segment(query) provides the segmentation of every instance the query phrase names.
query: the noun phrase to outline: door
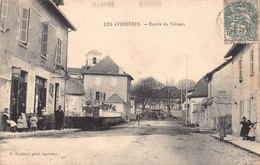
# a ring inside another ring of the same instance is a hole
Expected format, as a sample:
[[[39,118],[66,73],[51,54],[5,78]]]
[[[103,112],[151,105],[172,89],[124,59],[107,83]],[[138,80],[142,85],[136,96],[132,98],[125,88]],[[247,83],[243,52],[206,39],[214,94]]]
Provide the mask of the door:
[[[54,96],[55,94],[54,99],[54,114],[58,108],[59,104],[59,84],[57,83],[55,83],[55,92]]]
[[[17,121],[17,119],[21,114],[22,111],[26,111],[21,108],[26,108],[21,106],[26,104],[27,87],[27,83],[21,78],[15,77],[12,78],[11,93],[11,101],[10,116],[11,120],[16,121]]]

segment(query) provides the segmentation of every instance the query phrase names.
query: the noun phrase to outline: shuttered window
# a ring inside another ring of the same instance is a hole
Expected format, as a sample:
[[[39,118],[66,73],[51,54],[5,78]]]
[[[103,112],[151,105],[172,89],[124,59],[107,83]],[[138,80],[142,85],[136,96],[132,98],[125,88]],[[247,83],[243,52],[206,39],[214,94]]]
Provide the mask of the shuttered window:
[[[42,25],[42,32],[41,47],[41,55],[46,58],[47,56],[48,39],[48,33],[49,23],[47,22],[43,22]]]
[[[253,49],[250,53],[250,75],[253,76],[254,74],[254,53]]]
[[[239,81],[242,81],[243,80],[242,69],[242,57],[238,60],[239,74]]]
[[[28,34],[29,18],[29,14],[30,10],[25,8],[22,9],[21,23],[21,27],[20,31],[21,29],[20,33],[21,31],[20,38],[20,42],[26,45],[28,41]]]
[[[61,64],[62,50],[62,41],[59,37],[57,43],[56,59],[57,64]]]
[[[6,29],[7,18],[8,6],[8,0],[0,0],[0,30],[5,31]]]

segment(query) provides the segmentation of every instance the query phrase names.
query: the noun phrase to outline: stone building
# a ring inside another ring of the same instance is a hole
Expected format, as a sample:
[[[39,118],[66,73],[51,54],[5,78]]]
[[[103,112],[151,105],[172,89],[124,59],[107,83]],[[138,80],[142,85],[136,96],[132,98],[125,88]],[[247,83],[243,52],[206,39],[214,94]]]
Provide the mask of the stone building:
[[[208,96],[205,102],[204,103],[205,107],[206,108],[201,111],[200,126],[203,126],[214,129],[218,129],[220,124],[225,124],[226,126],[226,130],[227,132],[231,132],[231,120],[232,108],[231,104],[232,84],[233,80],[232,79],[232,67],[231,60],[228,60],[223,63],[211,71],[212,72],[207,73],[205,79],[207,80],[208,84]]]
[[[64,1],[40,0],[18,0],[14,1],[6,0],[0,0],[0,53],[0,112],[5,108],[10,108],[10,115],[12,120],[16,121],[21,112],[30,113],[35,113],[40,114],[38,107],[46,107],[47,113],[53,114],[58,105],[64,106],[66,80],[68,79],[66,72],[67,66],[68,38],[69,30],[76,30],[75,26],[71,23],[58,6]]]
[[[131,101],[130,90],[131,82],[133,79],[130,75],[124,72],[121,67],[120,67],[108,56],[107,56],[90,68],[83,73],[84,77],[84,88],[86,95],[87,100],[91,101],[95,101],[96,105],[100,105],[104,102],[111,96],[115,94],[121,99],[124,101],[124,105],[122,110],[118,110],[122,112],[122,116],[127,121],[130,114],[131,108]]]
[[[237,44],[232,46],[225,56],[225,58],[231,58],[232,62],[232,73],[233,77],[232,90],[232,131],[234,135],[239,136],[241,128],[240,122],[244,116],[252,122],[258,122],[256,125],[256,140],[260,142],[260,128],[259,124],[260,112],[260,43],[254,44]]]

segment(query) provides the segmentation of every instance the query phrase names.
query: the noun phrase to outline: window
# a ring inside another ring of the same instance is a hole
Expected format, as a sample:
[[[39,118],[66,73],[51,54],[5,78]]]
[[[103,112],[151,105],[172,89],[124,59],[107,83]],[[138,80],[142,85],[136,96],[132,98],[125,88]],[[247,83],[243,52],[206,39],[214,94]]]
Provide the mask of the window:
[[[21,25],[20,32],[21,32],[20,35],[20,42],[23,44],[27,45],[28,41],[28,35],[29,19],[29,14],[30,10],[25,8],[23,8],[22,11],[21,23],[20,27]]]
[[[56,62],[59,64],[61,64],[62,48],[62,41],[59,37],[57,43],[56,57]]]
[[[41,55],[46,58],[47,56],[47,49],[48,35],[48,27],[49,23],[47,22],[43,22],[42,25],[42,32],[41,47]]]
[[[96,92],[96,100],[100,100],[100,92]]]
[[[240,121],[244,116],[244,101],[242,99],[240,102]]]
[[[243,80],[242,69],[242,58],[241,56],[239,60],[238,60],[239,74],[239,81],[241,82]]]
[[[106,93],[104,93],[103,99],[105,102],[106,98]]]
[[[93,59],[93,64],[96,64],[97,61],[95,57]]]
[[[253,49],[250,53],[250,75],[253,76],[254,74],[254,51]]]
[[[6,29],[7,16],[8,8],[8,0],[0,0],[0,30],[5,31]]]

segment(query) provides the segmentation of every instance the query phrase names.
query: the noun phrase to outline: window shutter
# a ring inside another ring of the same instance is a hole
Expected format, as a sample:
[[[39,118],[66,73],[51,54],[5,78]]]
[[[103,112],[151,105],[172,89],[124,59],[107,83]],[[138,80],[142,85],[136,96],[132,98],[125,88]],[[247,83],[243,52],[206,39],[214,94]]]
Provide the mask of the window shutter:
[[[1,1],[0,2],[0,30],[3,30],[3,32],[6,28],[7,17],[8,9],[8,0],[3,0]]]
[[[59,37],[58,39],[57,46],[56,59],[56,61],[59,65],[61,62],[62,48],[62,41]]]
[[[250,54],[250,75],[252,76],[254,73],[254,51],[252,50]]]
[[[20,41],[25,44],[27,44],[28,35],[28,31],[29,17],[29,9],[23,8],[22,11],[21,26],[21,34]]]
[[[43,56],[46,57],[47,53],[47,49],[48,37],[48,27],[49,23],[48,22],[44,22],[43,24],[42,22],[42,36],[41,51]]]

